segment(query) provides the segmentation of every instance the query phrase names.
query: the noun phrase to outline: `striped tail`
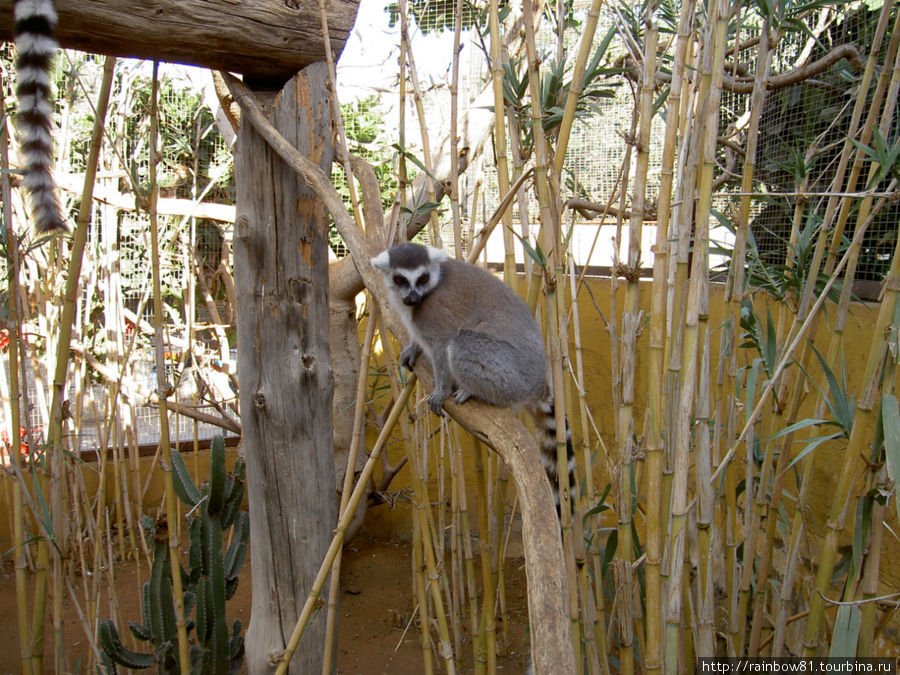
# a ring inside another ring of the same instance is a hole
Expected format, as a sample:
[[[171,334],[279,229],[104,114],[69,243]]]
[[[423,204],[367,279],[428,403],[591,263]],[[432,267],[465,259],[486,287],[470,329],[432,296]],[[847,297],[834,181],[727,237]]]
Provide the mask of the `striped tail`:
[[[53,99],[50,75],[52,62],[59,48],[54,36],[57,17],[53,0],[14,0],[15,38],[18,53],[17,68],[17,96],[18,102],[17,125],[25,175],[23,183],[30,197],[31,209],[36,231],[40,234],[68,229],[62,214],[52,173],[53,163]]]
[[[537,437],[543,464],[553,492],[558,512],[560,511],[559,478],[558,472],[555,407],[554,400],[551,393],[534,404],[533,412],[537,433]],[[574,504],[576,495],[574,469],[575,471],[575,460],[570,431],[566,420],[566,440],[567,464],[570,505]]]

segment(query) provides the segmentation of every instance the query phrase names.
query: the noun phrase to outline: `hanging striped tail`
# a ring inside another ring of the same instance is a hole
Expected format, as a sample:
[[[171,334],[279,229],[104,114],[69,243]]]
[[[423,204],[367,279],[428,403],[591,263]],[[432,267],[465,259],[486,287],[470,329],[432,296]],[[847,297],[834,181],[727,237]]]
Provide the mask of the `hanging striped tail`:
[[[52,173],[53,165],[53,99],[50,72],[58,47],[54,34],[57,18],[53,0],[14,0],[15,38],[18,53],[17,68],[17,97],[18,101],[17,126],[25,175],[23,183],[30,197],[31,210],[37,232],[41,234],[68,229],[62,214]]]
[[[533,413],[543,465],[549,479],[554,496],[558,514],[560,510],[559,479],[558,471],[555,408],[553,395],[549,394],[534,405]],[[574,504],[576,495],[574,469],[575,471],[575,460],[570,431],[566,420],[566,440],[567,464],[570,505]]]

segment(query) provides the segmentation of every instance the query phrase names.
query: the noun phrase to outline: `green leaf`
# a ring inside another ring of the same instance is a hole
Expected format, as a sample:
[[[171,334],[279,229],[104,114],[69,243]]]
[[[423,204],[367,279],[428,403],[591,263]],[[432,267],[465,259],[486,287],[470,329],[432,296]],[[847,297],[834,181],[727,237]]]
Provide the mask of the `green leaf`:
[[[806,447],[793,459],[785,470],[786,471],[790,469],[807,455],[811,452],[815,450],[818,446],[827,441],[843,437],[843,433],[836,433],[831,435],[822,437],[818,437],[810,439],[806,442]]]
[[[858,606],[848,604],[839,606],[832,634],[832,641],[829,652],[829,656],[835,658],[852,658],[856,656],[861,618],[861,613]]]
[[[811,346],[819,361],[827,380],[831,396],[824,396],[825,400],[835,419],[848,438],[853,424],[855,402],[852,396],[848,397],[846,389],[843,366],[843,358],[841,364],[841,379],[840,383],[826,361],[812,343]],[[818,386],[814,379],[810,378],[814,383],[818,389]]]
[[[900,410],[897,397],[891,394],[883,394],[882,399],[882,419],[886,460],[888,474],[894,483],[894,501],[898,516],[900,520],[900,490],[898,490],[898,478],[900,478]]]
[[[763,440],[763,442],[767,442],[808,427],[827,423],[827,420],[808,418],[792,424],[769,437]]]
[[[393,144],[392,147],[410,161],[433,180],[438,181],[439,179],[425,166],[423,162],[402,147],[398,144]]]
[[[537,264],[542,267],[546,265],[547,259],[538,243],[533,248],[529,242],[510,227],[509,229],[520,242],[526,254]]]

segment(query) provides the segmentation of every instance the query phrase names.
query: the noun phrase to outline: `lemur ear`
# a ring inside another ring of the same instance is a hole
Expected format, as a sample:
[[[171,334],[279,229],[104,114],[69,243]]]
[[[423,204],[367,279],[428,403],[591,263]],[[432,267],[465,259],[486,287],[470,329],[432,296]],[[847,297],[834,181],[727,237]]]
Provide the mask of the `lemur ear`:
[[[445,250],[430,246],[426,246],[429,257],[429,261],[432,263],[441,263],[449,259]]]
[[[370,261],[374,268],[384,271],[390,268],[389,253],[387,249],[378,255],[370,259]]]

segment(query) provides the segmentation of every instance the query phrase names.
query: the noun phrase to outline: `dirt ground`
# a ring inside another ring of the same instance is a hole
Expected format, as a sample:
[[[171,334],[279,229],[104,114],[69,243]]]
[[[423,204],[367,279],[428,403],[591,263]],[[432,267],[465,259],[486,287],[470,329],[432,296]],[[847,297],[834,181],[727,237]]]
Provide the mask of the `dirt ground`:
[[[338,673],[349,675],[414,674],[424,672],[418,624],[409,622],[415,605],[412,589],[411,551],[409,543],[357,537],[344,552],[342,569],[339,624]],[[508,673],[523,673],[525,666],[525,629],[527,616],[523,561],[514,559],[506,564],[506,597],[509,620],[507,642],[498,660],[498,669]],[[20,672],[14,571],[11,563],[5,562],[0,573],[0,625],[3,629],[3,639],[0,643],[0,675]],[[139,579],[137,567],[133,563],[116,566],[114,585],[120,608],[120,632],[128,634],[127,621],[140,619],[140,587],[148,574],[146,564]],[[73,602],[67,602],[64,611],[64,634],[69,672],[85,672],[83,666],[90,648]],[[249,622],[251,590],[249,563],[242,572],[237,592],[228,603],[229,619],[240,618],[246,627]],[[462,672],[472,672],[472,644],[466,640],[461,646]]]

